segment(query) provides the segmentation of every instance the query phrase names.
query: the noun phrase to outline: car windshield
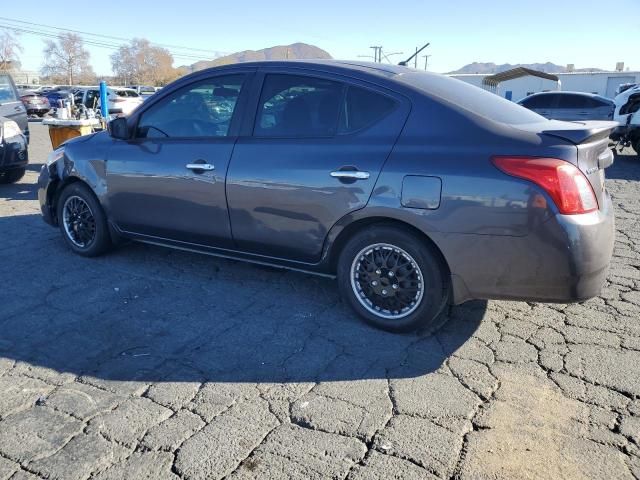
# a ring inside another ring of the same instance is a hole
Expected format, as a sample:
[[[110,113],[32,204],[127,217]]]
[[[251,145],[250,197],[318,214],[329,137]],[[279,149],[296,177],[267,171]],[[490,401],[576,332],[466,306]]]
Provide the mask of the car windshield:
[[[432,95],[454,104],[475,114],[498,122],[513,125],[544,122],[545,118],[511,101],[505,99],[493,93],[471,85],[459,80],[444,76],[417,72],[398,75],[396,78],[401,81]]]
[[[138,95],[135,91],[131,90],[117,90],[119,91],[115,91],[115,94],[120,97],[138,97]]]
[[[0,75],[0,103],[13,102],[18,100],[14,89],[10,79],[8,75]]]

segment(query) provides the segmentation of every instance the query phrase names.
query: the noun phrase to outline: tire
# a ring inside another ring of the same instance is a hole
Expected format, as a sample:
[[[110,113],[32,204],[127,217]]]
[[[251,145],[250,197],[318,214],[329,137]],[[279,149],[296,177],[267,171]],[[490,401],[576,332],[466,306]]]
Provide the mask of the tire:
[[[66,244],[77,254],[88,257],[93,257],[103,254],[111,248],[112,244],[105,214],[99,202],[89,187],[83,183],[75,182],[65,187],[57,199],[56,210],[59,227]]]
[[[440,315],[449,301],[449,280],[441,261],[431,246],[420,237],[401,227],[381,224],[370,227],[355,234],[346,244],[340,253],[337,268],[338,285],[342,297],[370,325],[391,332],[408,332],[420,329],[431,333],[440,327],[446,316]]]
[[[16,168],[18,169],[13,169],[2,172],[0,172],[0,184],[9,184],[14,183],[18,181],[23,178],[26,172],[26,168]]]
[[[634,140],[632,144],[632,147],[636,154],[636,155],[640,156],[640,137]]]

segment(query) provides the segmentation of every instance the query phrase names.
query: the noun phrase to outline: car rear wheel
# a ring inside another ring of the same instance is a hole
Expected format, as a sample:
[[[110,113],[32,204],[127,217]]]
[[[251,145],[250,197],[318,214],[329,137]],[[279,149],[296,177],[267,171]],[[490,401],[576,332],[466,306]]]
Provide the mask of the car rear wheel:
[[[26,172],[26,168],[19,168],[17,169],[13,169],[5,171],[4,172],[0,171],[0,184],[7,184],[14,183],[22,179]]]
[[[422,329],[434,332],[446,318],[441,313],[448,301],[447,276],[437,256],[424,240],[410,232],[394,226],[381,225],[368,228],[356,234],[347,242],[340,255],[338,266],[338,281],[341,294],[358,314],[368,323],[378,328],[394,332],[404,332]]]
[[[89,257],[100,255],[108,250],[112,246],[106,218],[101,206],[92,191],[85,185],[77,182],[69,185],[62,191],[57,203],[57,215],[59,226],[66,244],[77,254]]]

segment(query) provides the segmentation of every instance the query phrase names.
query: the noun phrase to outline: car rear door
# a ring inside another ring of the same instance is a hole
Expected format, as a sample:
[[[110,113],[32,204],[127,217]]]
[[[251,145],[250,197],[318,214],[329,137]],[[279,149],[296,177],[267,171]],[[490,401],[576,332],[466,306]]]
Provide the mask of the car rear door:
[[[262,84],[261,93],[254,104],[256,116],[252,135],[239,138],[235,147],[227,176],[227,198],[234,241],[238,248],[253,253],[311,263],[319,260],[327,233],[340,218],[366,205],[379,173],[403,127],[410,109],[409,100],[381,87],[366,84],[339,76],[302,70],[287,71],[274,67],[263,70],[259,80]]]
[[[239,72],[206,77],[159,97],[131,120],[136,124],[134,138],[128,141],[116,140],[109,153],[107,164],[107,182],[109,207],[111,218],[121,230],[146,237],[214,247],[228,247],[232,244],[225,193],[225,176],[236,139],[243,111],[242,104],[246,91],[244,86],[253,73],[245,69]]]

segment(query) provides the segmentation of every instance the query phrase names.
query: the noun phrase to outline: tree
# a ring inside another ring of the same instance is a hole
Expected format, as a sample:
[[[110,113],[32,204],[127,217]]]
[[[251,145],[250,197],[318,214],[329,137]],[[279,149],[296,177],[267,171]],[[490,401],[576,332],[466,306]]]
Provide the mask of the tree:
[[[10,70],[18,64],[18,54],[22,52],[22,48],[15,35],[6,29],[0,35],[0,71]]]
[[[45,47],[43,51],[45,59],[42,71],[43,75],[47,76],[59,83],[67,82],[70,86],[76,83],[95,83],[95,74],[89,62],[90,56],[89,52],[85,49],[82,38],[78,35],[71,33],[60,34],[57,41],[45,40]]]
[[[124,85],[132,84],[161,86],[172,81],[181,75],[181,72],[173,67],[173,58],[169,51],[163,48],[153,46],[147,39],[134,39],[127,45],[123,45],[111,56],[112,70]]]

